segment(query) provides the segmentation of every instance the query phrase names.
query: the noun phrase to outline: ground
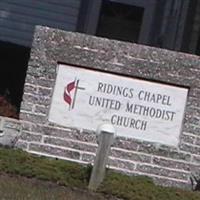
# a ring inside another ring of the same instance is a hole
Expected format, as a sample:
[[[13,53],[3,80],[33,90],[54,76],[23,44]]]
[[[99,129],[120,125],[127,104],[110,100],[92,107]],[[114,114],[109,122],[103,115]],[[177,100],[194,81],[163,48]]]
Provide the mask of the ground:
[[[12,176],[4,173],[0,175],[0,199],[3,200],[114,200],[114,198],[91,192],[90,192],[86,190],[72,189],[67,187],[56,185],[58,184],[46,181],[42,181],[35,179],[31,178],[27,178],[19,176]]]

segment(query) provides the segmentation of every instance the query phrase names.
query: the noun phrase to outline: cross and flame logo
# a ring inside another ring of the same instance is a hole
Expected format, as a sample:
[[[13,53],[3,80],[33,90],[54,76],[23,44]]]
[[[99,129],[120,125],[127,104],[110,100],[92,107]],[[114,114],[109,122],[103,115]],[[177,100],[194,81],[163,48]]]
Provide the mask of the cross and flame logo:
[[[65,88],[64,87],[64,92],[63,96],[64,100],[69,106],[69,110],[70,110],[74,109],[76,100],[77,94],[78,89],[84,90],[86,88],[80,87],[79,86],[79,81],[81,80],[76,80],[75,78],[75,80],[67,84]],[[72,95],[73,92],[73,97]]]

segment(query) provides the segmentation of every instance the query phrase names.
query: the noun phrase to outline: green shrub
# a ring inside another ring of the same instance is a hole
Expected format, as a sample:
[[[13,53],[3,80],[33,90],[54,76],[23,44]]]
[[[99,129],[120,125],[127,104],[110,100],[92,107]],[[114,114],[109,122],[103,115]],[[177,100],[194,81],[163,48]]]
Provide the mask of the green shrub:
[[[58,183],[58,184],[67,186],[68,185],[72,187],[77,187],[86,188],[89,177],[90,170],[86,167],[84,167],[75,163],[63,161],[64,160],[51,159],[44,157],[40,157],[32,155],[21,150],[1,149],[0,152],[0,171],[12,174],[20,175],[28,177],[34,177],[39,179],[52,181]]]
[[[128,176],[120,174],[110,171],[108,171],[105,179],[103,183],[99,189],[100,192],[107,194],[113,195],[120,198],[127,200],[200,200],[200,192],[197,192],[187,191],[175,188],[169,188],[160,186],[156,186],[153,182],[149,177],[141,176]]]
[[[91,171],[91,166],[86,167],[79,164],[55,159],[51,159],[44,157],[40,157],[24,152],[21,150],[17,150],[1,148],[0,151],[0,173],[6,173],[24,176],[32,178],[33,177],[38,179],[51,181],[71,188],[76,187],[82,189],[87,189],[89,179]],[[106,176],[98,191],[107,195],[112,195],[125,200],[200,200],[200,192],[185,191],[180,189],[174,188],[169,188],[158,186],[156,186],[150,178],[143,176],[128,176],[108,170],[106,173]]]

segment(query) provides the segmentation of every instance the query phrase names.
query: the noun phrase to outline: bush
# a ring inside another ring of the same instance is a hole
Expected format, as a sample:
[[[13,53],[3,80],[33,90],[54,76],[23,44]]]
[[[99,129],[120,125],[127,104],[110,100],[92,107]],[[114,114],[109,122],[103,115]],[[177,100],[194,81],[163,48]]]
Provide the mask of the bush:
[[[18,118],[18,113],[16,107],[10,103],[10,101],[4,96],[0,96],[0,116],[15,118]]]
[[[180,189],[176,188],[164,187],[155,185],[151,179],[147,177],[143,176],[128,176],[112,172],[113,171],[108,171],[105,179],[103,183],[99,189],[100,192],[107,194],[112,195],[125,200],[200,200],[200,192],[194,192]]]
[[[79,164],[61,160],[54,159],[50,159],[45,157],[40,157],[18,150],[0,148],[0,173],[6,173],[14,175],[18,175],[44,180],[51,181],[61,185],[67,186],[70,188],[74,188],[74,187],[87,190],[88,183],[91,172],[91,166],[86,167]],[[98,191],[109,196],[113,196],[121,199],[128,200],[200,200],[200,192],[187,191],[175,188],[167,188],[159,186],[156,186],[150,178],[143,176],[129,176],[118,173],[111,170],[107,170],[105,178]]]

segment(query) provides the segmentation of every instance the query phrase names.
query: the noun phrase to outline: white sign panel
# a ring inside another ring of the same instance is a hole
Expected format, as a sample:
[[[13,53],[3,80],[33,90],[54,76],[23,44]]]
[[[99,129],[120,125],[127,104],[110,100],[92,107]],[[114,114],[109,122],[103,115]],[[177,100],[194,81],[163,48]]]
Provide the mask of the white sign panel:
[[[49,116],[49,121],[65,126],[80,128],[91,130],[96,130],[99,125],[106,123],[112,124],[115,128],[118,136],[128,137],[175,146],[178,145],[184,114],[188,89],[157,83],[120,76],[66,65],[59,65]]]

